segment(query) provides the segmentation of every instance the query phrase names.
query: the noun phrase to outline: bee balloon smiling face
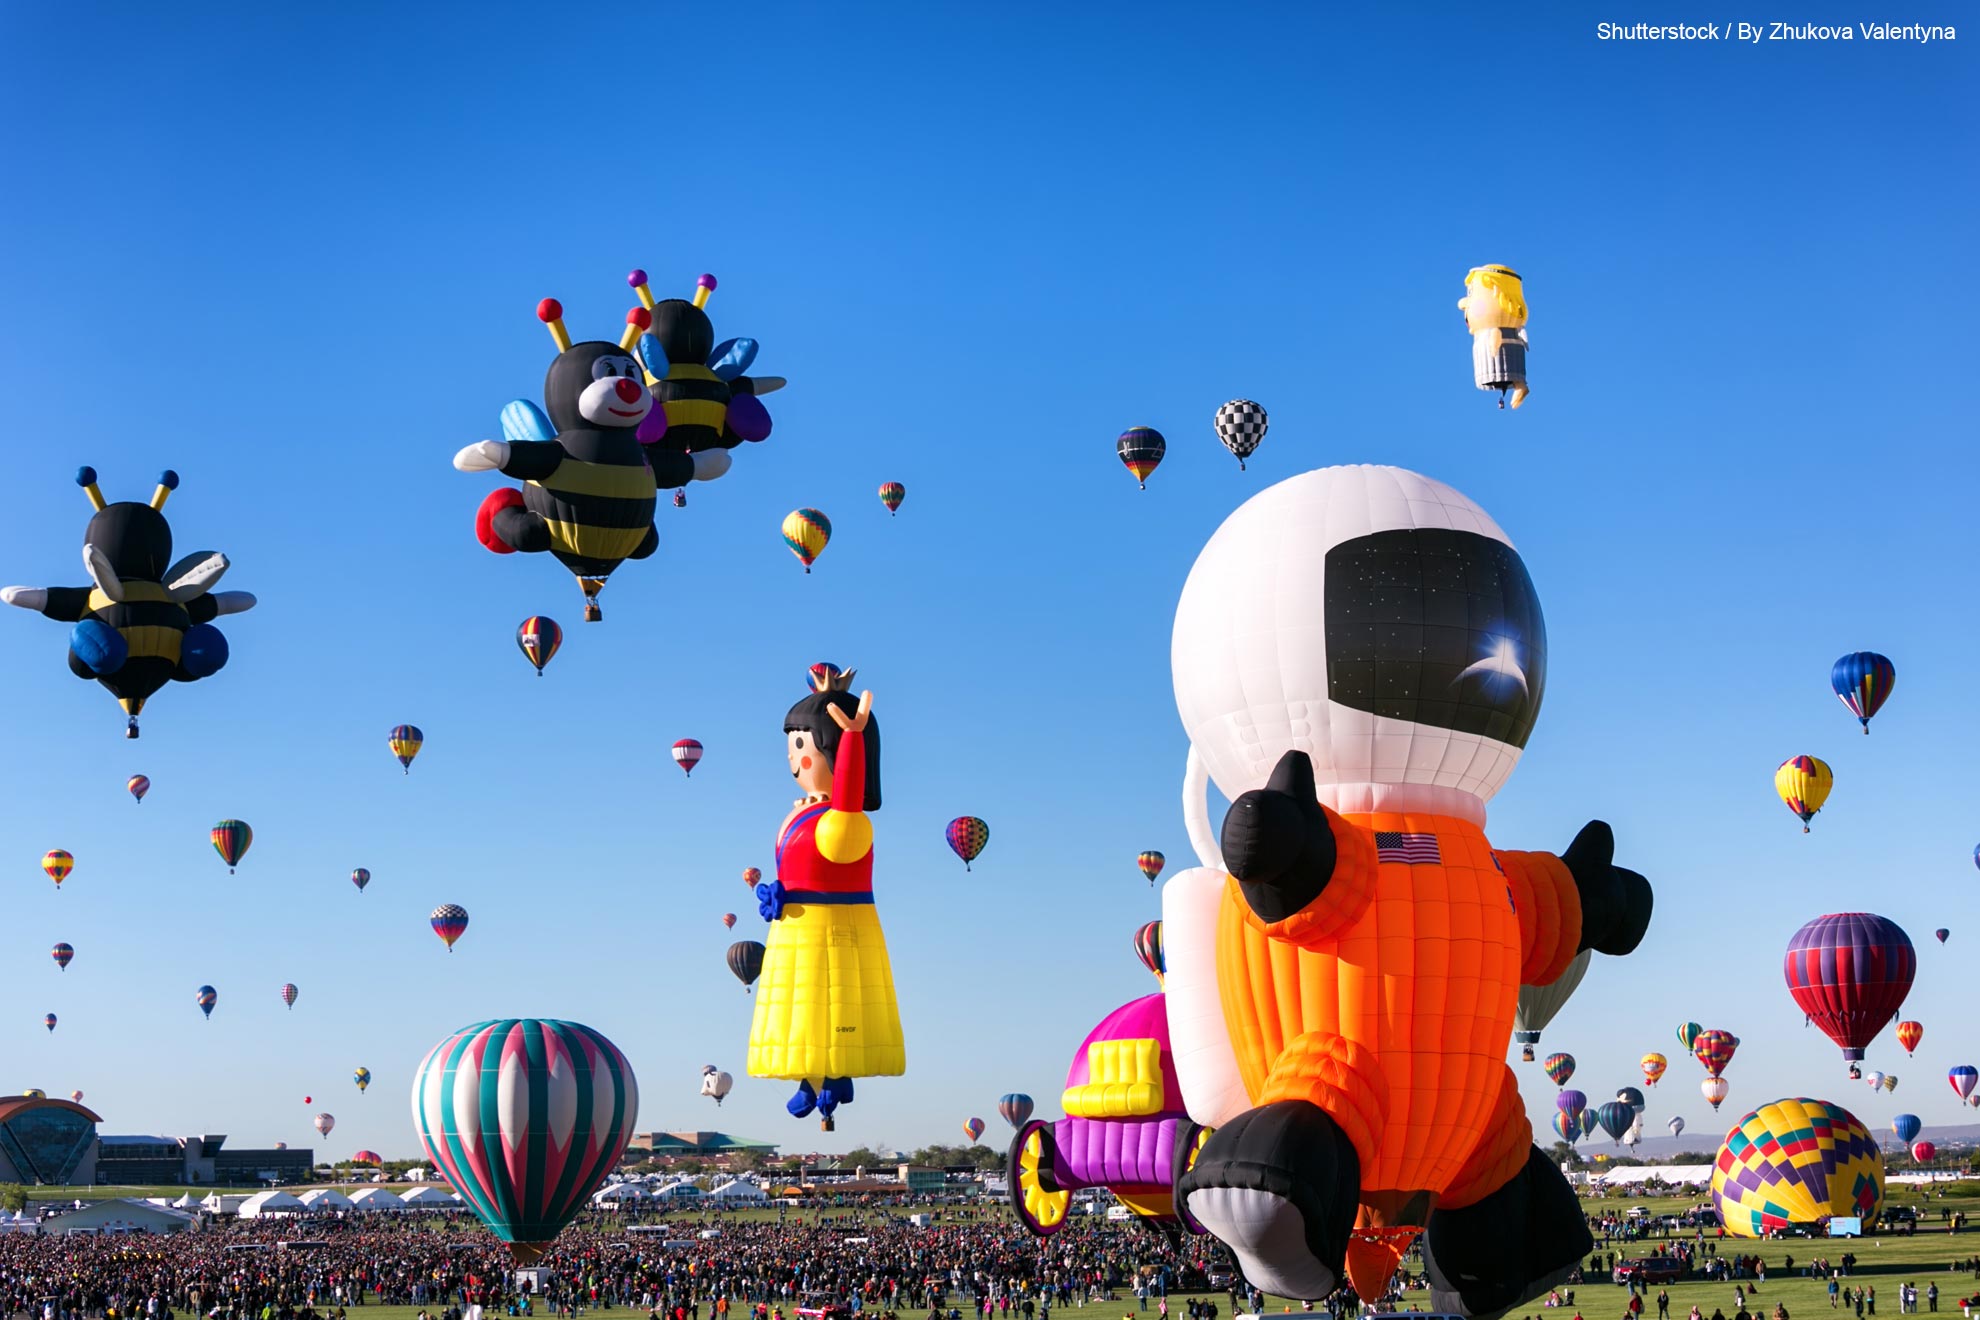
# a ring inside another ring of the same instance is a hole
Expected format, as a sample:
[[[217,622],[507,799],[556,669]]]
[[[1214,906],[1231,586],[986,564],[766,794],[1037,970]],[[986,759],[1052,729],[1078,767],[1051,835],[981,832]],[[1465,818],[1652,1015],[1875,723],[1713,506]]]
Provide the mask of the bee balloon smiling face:
[[[636,358],[615,344],[597,341],[578,344],[557,356],[546,377],[545,398],[551,421],[560,433],[591,426],[612,429],[637,428],[651,412],[654,401],[643,380],[644,372]]]

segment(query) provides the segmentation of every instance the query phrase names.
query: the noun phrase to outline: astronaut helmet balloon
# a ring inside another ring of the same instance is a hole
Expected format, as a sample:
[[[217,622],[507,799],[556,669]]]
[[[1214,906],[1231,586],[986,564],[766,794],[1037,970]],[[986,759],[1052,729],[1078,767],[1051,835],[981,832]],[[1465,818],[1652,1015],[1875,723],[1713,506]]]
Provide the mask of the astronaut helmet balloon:
[[[1170,657],[1176,706],[1190,744],[1184,819],[1201,866],[1168,878],[1162,892],[1169,1011],[1176,1064],[1190,1119],[1211,1129],[1177,1184],[1177,1206],[1233,1248],[1244,1276],[1269,1295],[1321,1299],[1346,1279],[1367,1300],[1380,1296],[1420,1228],[1432,1276],[1464,1280],[1449,1309],[1484,1314],[1586,1258],[1591,1239],[1557,1166],[1533,1153],[1518,1087],[1505,1064],[1520,986],[1552,984],[1585,948],[1606,956],[1632,952],[1647,930],[1653,901],[1647,880],[1617,865],[1610,827],[1591,821],[1558,853],[1496,848],[1484,831],[1486,805],[1516,767],[1539,715],[1547,683],[1548,635],[1535,586],[1512,540],[1479,505],[1440,481],[1392,467],[1348,466],[1303,473],[1259,492],[1228,517],[1198,554],[1175,610]],[[1340,1015],[1366,996],[1398,1007],[1381,1026],[1362,1032]],[[1209,786],[1231,803],[1219,836],[1208,820]],[[1464,990],[1456,957],[1422,953],[1465,945]]]

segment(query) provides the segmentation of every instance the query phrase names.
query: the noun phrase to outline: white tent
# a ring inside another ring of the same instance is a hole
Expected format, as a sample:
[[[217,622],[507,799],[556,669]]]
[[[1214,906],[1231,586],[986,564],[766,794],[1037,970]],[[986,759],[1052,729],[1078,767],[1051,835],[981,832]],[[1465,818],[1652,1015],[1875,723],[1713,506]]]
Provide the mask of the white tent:
[[[186,1193],[169,1202],[170,1208],[181,1209],[189,1209],[198,1207],[203,1203]]]
[[[652,1197],[658,1200],[687,1200],[698,1199],[704,1195],[703,1189],[691,1182],[683,1180],[661,1186],[653,1190]]]
[[[243,1220],[270,1215],[305,1213],[309,1207],[295,1195],[279,1190],[268,1190],[256,1194],[246,1199],[239,1207],[237,1213]]]
[[[353,1208],[353,1202],[340,1191],[334,1188],[318,1188],[302,1193],[298,1199],[308,1208],[313,1211],[324,1211],[347,1210]]]
[[[442,1208],[453,1208],[454,1203],[448,1193],[441,1191],[438,1187],[427,1185],[408,1190],[400,1199],[402,1205],[411,1208],[431,1207]]]
[[[1606,1186],[1618,1186],[1662,1183],[1672,1187],[1689,1184],[1709,1184],[1713,1170],[1710,1164],[1678,1166],[1619,1166],[1594,1175],[1594,1180]]]
[[[384,1210],[397,1211],[405,1208],[399,1197],[383,1187],[366,1187],[353,1194],[349,1199],[353,1208],[362,1211],[371,1211]]]
[[[709,1193],[710,1199],[732,1203],[768,1201],[768,1193],[754,1180],[738,1178],[718,1186]]]
[[[92,1203],[49,1220],[42,1230],[49,1234],[62,1235],[73,1233],[142,1232],[165,1234],[182,1231],[193,1227],[193,1217],[183,1212],[152,1205],[138,1199],[112,1199]]]
[[[199,1202],[200,1207],[209,1212],[218,1214],[237,1213],[242,1204],[250,1198],[244,1195],[225,1195],[215,1192],[209,1194]]]
[[[623,1183],[605,1186],[591,1196],[591,1204],[611,1206],[640,1202],[652,1199],[653,1194],[640,1184],[632,1183]]]

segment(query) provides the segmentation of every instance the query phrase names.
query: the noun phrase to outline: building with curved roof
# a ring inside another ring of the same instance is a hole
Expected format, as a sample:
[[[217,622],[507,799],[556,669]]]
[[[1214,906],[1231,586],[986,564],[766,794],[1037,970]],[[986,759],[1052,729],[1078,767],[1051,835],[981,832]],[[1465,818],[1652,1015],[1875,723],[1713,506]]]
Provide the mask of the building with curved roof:
[[[102,1117],[78,1102],[24,1095],[0,1098],[0,1182],[65,1185],[94,1183],[98,1125]]]

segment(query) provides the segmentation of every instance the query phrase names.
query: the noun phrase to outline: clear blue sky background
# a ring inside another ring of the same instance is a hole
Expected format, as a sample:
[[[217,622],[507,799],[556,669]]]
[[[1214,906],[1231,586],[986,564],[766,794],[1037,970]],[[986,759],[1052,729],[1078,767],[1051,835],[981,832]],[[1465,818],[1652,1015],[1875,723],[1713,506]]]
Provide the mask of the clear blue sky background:
[[[425,1048],[465,1022],[508,1013],[575,1017],[618,1041],[643,1081],[642,1128],[720,1127],[801,1150],[945,1140],[1016,1088],[1052,1112],[1069,1053],[1100,1014],[1149,987],[1128,938],[1157,908],[1134,853],[1188,857],[1176,800],[1185,749],[1168,685],[1170,613],[1195,551],[1234,506],[1277,479],[1332,462],[1396,462],[1448,480],[1488,508],[1521,546],[1549,615],[1549,708],[1490,825],[1503,846],[1561,848],[1594,815],[1658,889],[1657,924],[1633,959],[1600,965],[1546,1039],[1582,1059],[1575,1085],[1602,1099],[1687,1017],[1743,1036],[1727,1112],[1795,1091],[1836,1097],[1881,1129],[1899,1109],[1956,1122],[1945,1068],[1980,1057],[1970,1013],[1975,911],[1974,694],[1975,30],[1951,45],[1601,44],[1582,8],[1068,7],[364,6],[11,6],[0,17],[0,264],[10,481],[0,580],[80,583],[78,463],[94,463],[110,498],[144,498],[165,465],[185,479],[169,508],[181,549],[222,548],[261,608],[226,623],[232,667],[156,699],[134,744],[108,694],[67,674],[61,625],[4,613],[2,1088],[84,1089],[112,1130],[307,1142],[317,1108],[340,1118],[326,1152],[414,1153],[405,1088]],[[580,338],[621,325],[633,265],[671,296],[713,270],[717,331],[760,337],[777,433],[660,520],[662,552],[613,579],[594,627],[558,565],[480,550],[471,517],[493,481],[448,466],[514,396],[536,397],[552,350],[532,308],[554,294]],[[887,733],[878,881],[910,1045],[910,1075],[867,1085],[832,1137],[782,1114],[783,1083],[742,1081],[722,1111],[694,1094],[704,1061],[741,1071],[750,1002],[722,964],[731,938],[761,934],[737,875],[763,865],[790,797],[779,720],[817,658],[858,666]],[[1779,951],[1805,917],[1868,905],[1920,942],[1918,1058],[1880,1040],[1871,1060],[1904,1078],[1894,1097],[1854,1088],[1782,988]],[[1457,300],[1466,268],[1498,260],[1528,277],[1535,396],[1517,416],[1473,390]],[[1898,693],[1866,740],[1826,687],[1831,660],[1863,646],[1895,657]],[[1839,786],[1807,837],[1772,795],[1774,765],[1802,751],[1829,759]],[[1213,440],[1214,407],[1241,394],[1270,407],[1272,433],[1246,473]],[[1677,1058],[1647,1117],[1712,1134],[1695,1063]],[[779,519],[799,504],[828,511],[836,537],[809,578],[779,542]],[[1171,453],[1144,494],[1116,462],[1113,436],[1135,422],[1165,430]],[[565,650],[539,682],[511,640],[533,611],[566,624]],[[967,875],[941,833],[962,812],[992,823],[989,851]],[[230,877],[205,836],[226,815],[253,823],[255,848]],[[410,778],[387,755],[386,729],[409,719],[430,739]],[[450,957],[425,923],[448,900],[474,923]],[[57,845],[79,859],[60,894],[36,866]],[[691,782],[667,757],[683,735],[709,748]],[[1520,1073],[1537,1122],[1553,1109],[1537,1065]],[[1794,17],[1857,22],[1861,8],[1805,6]],[[909,488],[894,520],[873,495],[890,478]],[[210,1022],[192,1004],[201,981],[221,992]],[[1696,19],[1651,4],[1609,18]],[[1935,0],[1897,19],[1963,16]]]

